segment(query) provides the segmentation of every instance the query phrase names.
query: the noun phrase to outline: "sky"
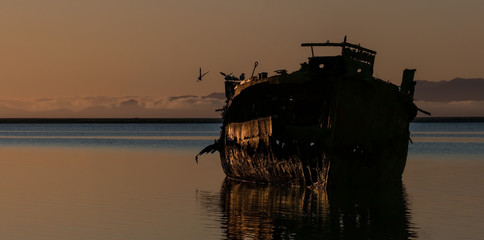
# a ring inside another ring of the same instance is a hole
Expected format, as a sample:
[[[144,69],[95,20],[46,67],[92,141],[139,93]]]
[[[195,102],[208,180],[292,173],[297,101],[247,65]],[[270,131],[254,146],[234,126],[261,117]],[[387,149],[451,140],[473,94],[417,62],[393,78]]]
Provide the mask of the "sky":
[[[449,1],[420,0],[394,1],[372,0],[367,1],[275,0],[254,1],[208,0],[203,1],[185,0],[86,0],[80,1],[58,0],[1,0],[0,5],[0,82],[0,116],[37,116],[41,111],[45,116],[62,117],[61,110],[79,117],[87,116],[85,108],[102,108],[120,112],[115,116],[134,117],[122,103],[127,101],[142,109],[148,109],[150,114],[139,112],[138,116],[165,117],[216,117],[219,113],[199,110],[219,108],[224,101],[205,97],[214,92],[223,92],[223,79],[219,72],[250,75],[255,61],[260,62],[257,71],[272,71],[285,68],[290,72],[297,70],[310,54],[310,50],[299,46],[304,42],[342,41],[346,34],[348,41],[377,51],[375,66],[375,76],[399,85],[403,68],[417,68],[416,79],[432,81],[450,80],[456,77],[467,78],[484,77],[484,48],[482,44],[484,40],[484,2],[475,0]],[[209,72],[200,83],[195,82],[200,67]],[[170,102],[181,100],[176,96],[185,96],[186,103],[177,102],[178,109]],[[102,104],[85,99],[105,99]],[[48,115],[45,111],[55,111],[55,115]],[[169,105],[173,111],[165,111]],[[164,101],[171,104],[156,104]]]

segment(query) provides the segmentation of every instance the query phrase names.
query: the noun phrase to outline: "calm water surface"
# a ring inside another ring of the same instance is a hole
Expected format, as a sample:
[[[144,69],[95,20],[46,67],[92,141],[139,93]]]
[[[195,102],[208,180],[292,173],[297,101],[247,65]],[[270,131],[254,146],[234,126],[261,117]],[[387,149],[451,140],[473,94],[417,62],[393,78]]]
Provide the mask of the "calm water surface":
[[[412,143],[402,183],[385,190],[365,190],[349,194],[332,194],[304,188],[289,188],[239,183],[225,180],[217,154],[203,156],[196,165],[194,157],[200,149],[214,141],[220,130],[220,124],[0,124],[0,239],[316,239],[482,239],[484,235],[484,187],[484,123],[411,123]]]

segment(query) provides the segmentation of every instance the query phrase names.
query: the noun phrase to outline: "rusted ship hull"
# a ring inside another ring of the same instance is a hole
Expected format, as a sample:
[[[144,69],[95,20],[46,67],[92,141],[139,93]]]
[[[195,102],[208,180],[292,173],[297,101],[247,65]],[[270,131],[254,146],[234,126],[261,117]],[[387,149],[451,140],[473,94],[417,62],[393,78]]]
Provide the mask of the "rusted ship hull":
[[[402,92],[394,85],[381,81],[372,82],[350,77],[319,78],[305,74],[298,74],[276,76],[237,91],[225,112],[225,119],[219,144],[223,170],[228,177],[251,181],[270,183],[302,183],[310,185],[315,183],[326,185],[330,182],[381,181],[400,179],[405,166],[409,135],[408,125],[415,115],[417,110],[410,97]]]
[[[413,102],[414,83],[413,78],[414,70],[404,70],[401,87],[373,77],[373,63],[376,52],[345,42],[341,43],[303,44],[303,46],[334,46],[342,47],[342,56],[320,57],[312,56],[307,63],[301,64],[301,69],[290,74],[285,71],[278,71],[278,76],[253,78],[247,81],[225,81],[227,102],[223,110],[223,125],[220,138],[210,150],[219,150],[223,169],[229,178],[264,183],[319,185],[328,186],[332,184],[388,182],[400,180],[405,166],[409,139],[409,124],[415,117],[418,109]]]

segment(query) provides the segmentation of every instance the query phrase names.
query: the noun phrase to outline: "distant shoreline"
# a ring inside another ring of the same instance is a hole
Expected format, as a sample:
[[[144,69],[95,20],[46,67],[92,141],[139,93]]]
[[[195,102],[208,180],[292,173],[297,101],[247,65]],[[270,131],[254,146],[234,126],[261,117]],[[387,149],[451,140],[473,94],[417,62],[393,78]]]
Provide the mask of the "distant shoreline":
[[[484,117],[418,117],[414,119],[413,122],[424,123],[428,122],[430,123],[449,122],[484,122]]]
[[[221,123],[224,121],[220,118],[0,118],[0,124],[26,124],[33,123],[72,124],[90,124],[94,123],[105,124],[125,124],[134,123],[138,124],[169,123]],[[450,122],[484,122],[484,117],[417,117],[412,121],[419,123],[427,123]]]
[[[0,118],[0,124],[12,124],[35,123],[41,123],[64,124],[89,124],[93,123],[110,124],[116,124],[139,123],[147,123],[145,124],[154,123],[222,123],[222,118]]]

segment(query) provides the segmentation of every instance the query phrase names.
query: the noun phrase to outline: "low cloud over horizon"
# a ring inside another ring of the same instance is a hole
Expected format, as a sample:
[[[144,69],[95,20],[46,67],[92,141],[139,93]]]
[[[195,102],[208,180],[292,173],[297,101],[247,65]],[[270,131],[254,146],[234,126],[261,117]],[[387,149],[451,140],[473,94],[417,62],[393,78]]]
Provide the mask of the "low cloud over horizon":
[[[149,97],[135,96],[113,97],[104,96],[90,97],[74,97],[52,98],[46,98],[27,100],[5,99],[0,99],[0,118],[213,118],[220,117],[220,113],[214,110],[222,108],[224,101],[224,96],[219,93],[213,93],[206,96],[200,96],[190,95],[167,97]]]
[[[418,107],[424,110],[431,112],[432,116],[437,117],[484,117],[484,78],[471,78],[467,79],[463,78],[455,78],[449,81],[429,82],[431,81],[417,81],[415,93],[415,102]],[[417,116],[426,116],[421,113]]]
[[[212,93],[205,96],[187,95],[167,97],[151,97],[135,96],[113,97],[104,96],[90,97],[78,97],[44,98],[28,100],[0,99],[0,118],[216,118],[220,117],[220,113],[214,110],[222,108],[225,103],[225,93]],[[415,102],[418,107],[431,113],[433,117],[484,117],[484,79],[467,79],[457,78],[450,81],[431,82],[425,81],[417,81],[415,96]],[[426,116],[420,112],[418,116]]]

